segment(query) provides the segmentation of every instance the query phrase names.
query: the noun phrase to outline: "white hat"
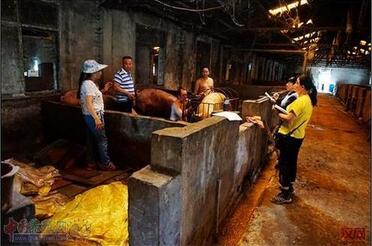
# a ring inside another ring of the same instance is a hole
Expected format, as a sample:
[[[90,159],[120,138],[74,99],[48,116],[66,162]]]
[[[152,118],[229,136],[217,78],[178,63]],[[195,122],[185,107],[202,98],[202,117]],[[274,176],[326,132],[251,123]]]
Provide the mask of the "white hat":
[[[82,72],[91,74],[99,71],[107,67],[109,65],[100,64],[94,60],[86,60],[83,65],[82,68]]]

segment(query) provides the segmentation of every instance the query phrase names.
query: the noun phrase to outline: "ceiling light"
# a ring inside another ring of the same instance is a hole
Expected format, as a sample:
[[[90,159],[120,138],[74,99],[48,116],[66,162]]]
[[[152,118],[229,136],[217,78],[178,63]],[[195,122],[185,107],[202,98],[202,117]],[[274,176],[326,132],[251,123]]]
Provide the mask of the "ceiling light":
[[[305,23],[308,24],[313,24],[312,19],[310,19]]]
[[[276,15],[280,13],[280,14],[284,12],[289,11],[294,8],[298,7],[300,5],[309,4],[307,0],[300,0],[300,1],[296,1],[292,3],[285,5],[287,6],[282,6],[274,9],[270,9],[269,12],[272,15]],[[300,2],[300,4],[298,3]]]
[[[360,40],[360,44],[364,46],[364,44],[365,46],[367,42],[364,40]]]
[[[304,37],[306,37],[306,35],[304,36],[300,36],[293,38],[293,40],[298,41],[304,39]]]
[[[371,43],[369,43],[368,46],[371,46]]]
[[[309,38],[316,34],[316,32],[311,32],[313,33],[308,33],[303,36],[299,36],[292,39],[296,41],[297,41],[301,40],[305,38]]]

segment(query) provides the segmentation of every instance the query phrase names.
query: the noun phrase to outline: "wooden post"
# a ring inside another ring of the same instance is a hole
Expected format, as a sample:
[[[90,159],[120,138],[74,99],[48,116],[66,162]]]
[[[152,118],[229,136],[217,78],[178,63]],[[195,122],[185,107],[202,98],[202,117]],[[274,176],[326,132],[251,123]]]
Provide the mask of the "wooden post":
[[[302,72],[305,73],[306,72],[307,60],[307,56],[308,52],[304,53],[304,59],[302,68]]]

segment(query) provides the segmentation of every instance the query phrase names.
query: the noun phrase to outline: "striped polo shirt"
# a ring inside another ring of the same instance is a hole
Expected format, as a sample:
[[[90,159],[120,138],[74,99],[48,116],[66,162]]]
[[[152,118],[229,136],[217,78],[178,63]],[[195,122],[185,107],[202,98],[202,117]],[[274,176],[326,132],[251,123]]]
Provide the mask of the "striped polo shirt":
[[[134,94],[135,92],[134,86],[134,82],[132,77],[130,73],[126,72],[122,67],[121,70],[117,72],[114,76],[114,81],[119,84],[120,88],[127,90],[129,93]],[[117,93],[116,96],[118,102],[123,102],[128,101],[128,97],[125,95],[121,93]]]

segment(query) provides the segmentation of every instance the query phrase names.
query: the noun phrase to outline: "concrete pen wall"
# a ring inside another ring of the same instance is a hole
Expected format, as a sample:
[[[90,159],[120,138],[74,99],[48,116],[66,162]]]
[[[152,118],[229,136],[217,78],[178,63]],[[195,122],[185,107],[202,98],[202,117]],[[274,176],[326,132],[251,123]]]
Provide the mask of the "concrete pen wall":
[[[179,123],[154,117],[142,116],[136,116],[129,114],[116,111],[105,110],[105,126],[108,142],[109,152],[114,162],[120,167],[131,167],[135,168],[142,167],[150,163],[150,149],[152,132],[161,129],[169,127],[182,127],[188,123]],[[86,128],[83,119],[80,107],[70,106],[59,102],[50,101],[42,103],[42,113],[44,134],[49,142],[63,138],[84,145],[86,144]]]
[[[213,243],[213,238],[217,235],[219,225],[226,218],[241,194],[243,183],[253,184],[265,162],[267,147],[267,141],[264,137],[264,132],[256,126],[249,123],[231,122],[224,118],[218,117],[211,117],[199,122],[180,128],[166,128],[153,133],[151,148],[151,164],[133,174],[129,180],[129,232],[131,245],[208,245]],[[263,112],[269,112],[271,105],[266,102],[259,101],[258,103]],[[250,104],[246,102],[242,107],[246,107]]]

